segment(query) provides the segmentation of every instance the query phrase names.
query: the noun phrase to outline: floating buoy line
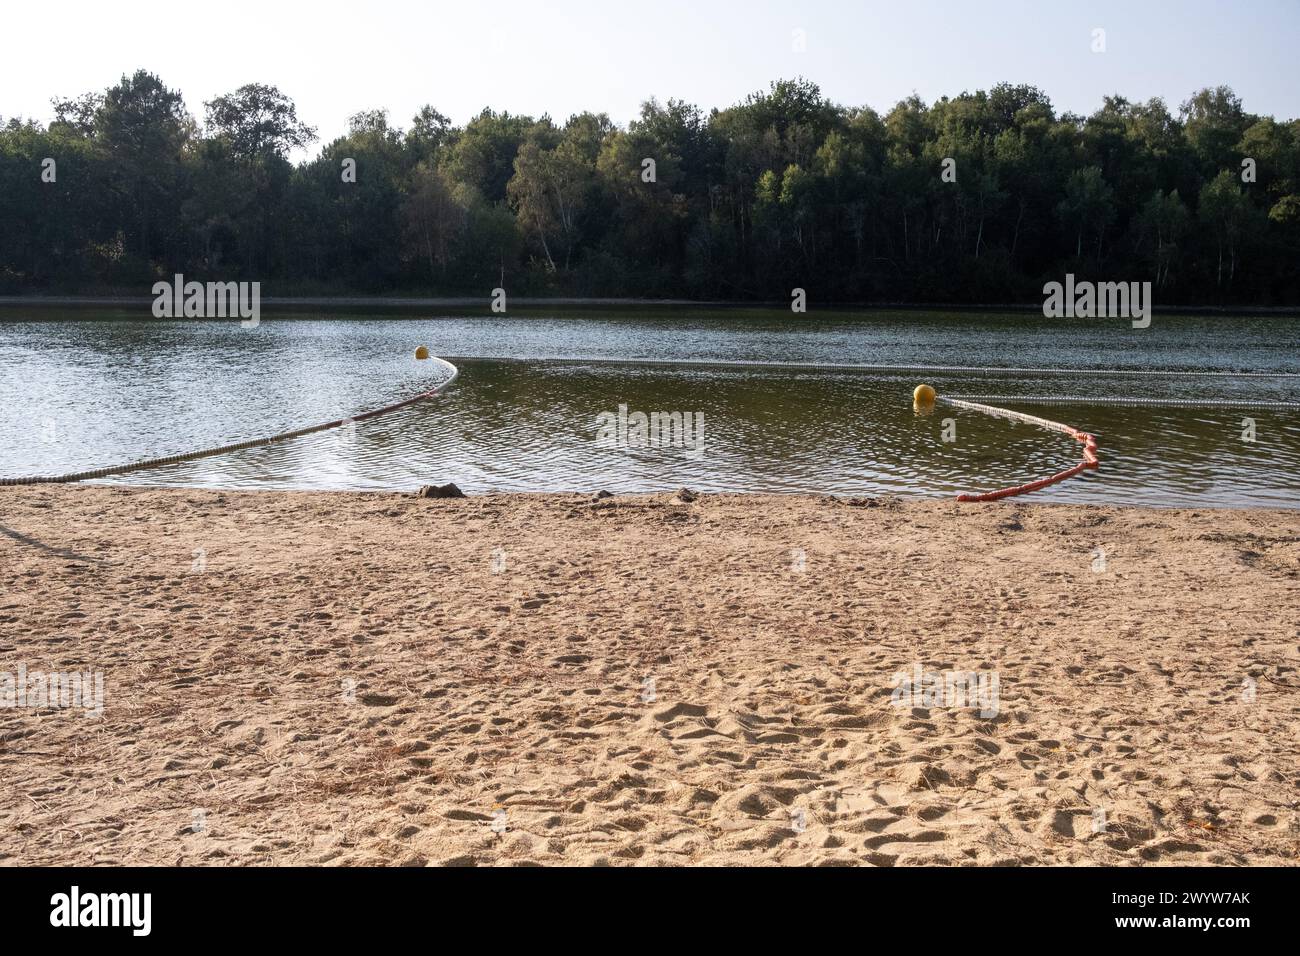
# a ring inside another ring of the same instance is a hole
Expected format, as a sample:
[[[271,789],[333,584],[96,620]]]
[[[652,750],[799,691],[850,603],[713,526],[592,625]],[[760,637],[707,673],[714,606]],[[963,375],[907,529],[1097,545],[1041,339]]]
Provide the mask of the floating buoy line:
[[[186,453],[138,461],[125,464],[54,476],[43,476],[0,478],[0,486],[13,486],[76,482],[103,478],[218,455],[289,440],[377,417],[437,396],[450,387],[459,375],[457,367],[446,360],[428,355],[427,349],[422,345],[417,352],[417,358],[427,358],[449,372],[449,377],[438,385],[406,400],[339,419],[269,436]]]
[[[1300,372],[1227,371],[1223,370],[1164,370],[1046,367],[970,366],[854,363],[807,361],[737,359],[667,359],[647,357],[618,358],[605,356],[559,355],[544,357],[544,361],[571,364],[709,367],[751,367],[766,368],[898,372],[987,374],[1030,374],[1079,376],[1244,378],[1251,379],[1300,379]],[[533,362],[540,359],[512,356],[482,356],[497,361]]]
[[[1070,396],[966,395],[938,396],[930,385],[918,385],[913,394],[914,407],[923,411],[931,409],[937,400],[958,408],[1029,424],[1068,435],[1083,444],[1083,460],[1073,466],[1041,479],[985,493],[965,493],[957,496],[958,502],[987,502],[1035,491],[1098,468],[1100,464],[1095,436],[1067,424],[989,404],[993,402],[1007,402],[1015,404],[1089,404],[1184,407],[1285,408],[1300,408],[1300,402],[1279,401],[1195,399],[1173,399],[1109,396],[1104,397]],[[1263,377],[1291,377],[1291,373],[1264,374],[1258,373],[1242,373]],[[1233,373],[1166,373],[1171,374],[1229,375]]]
[[[957,497],[958,502],[989,502],[1038,490],[1099,467],[1096,438],[1091,434],[1077,429],[1069,425],[1011,410],[963,399],[949,398],[944,401],[953,406],[1025,423],[1066,434],[1083,444],[1083,460],[1073,466],[1042,479],[986,493],[962,494]]]
[[[1083,459],[1073,466],[1041,479],[985,493],[966,493],[956,496],[960,502],[987,502],[1035,491],[1099,467],[1096,436],[1067,424],[989,404],[996,401],[1017,404],[1081,404],[1186,407],[1300,408],[1300,401],[1133,398],[1112,396],[1030,395],[963,395],[939,396],[931,385],[919,384],[913,392],[914,407],[931,411],[936,402],[1015,421],[1068,435],[1083,444]],[[418,347],[415,357],[419,360],[431,360],[449,372],[448,378],[433,388],[405,400],[343,418],[273,435],[206,449],[62,475],[0,478],[0,486],[11,486],[77,482],[108,477],[268,445],[378,417],[441,394],[459,377],[459,369],[447,360],[431,355],[425,346]],[[1300,372],[1164,371],[1145,370],[885,365],[719,360],[638,360],[562,358],[558,361],[622,364],[800,367],[901,372],[911,371],[986,373],[1086,374],[1101,375],[1170,377],[1300,378]]]
[[[1300,408],[1300,402],[1239,399],[1179,399],[1103,396],[1095,397],[1083,396],[953,395],[951,399],[975,402],[1006,402],[1026,404],[1073,404],[1196,407],[1272,408]]]

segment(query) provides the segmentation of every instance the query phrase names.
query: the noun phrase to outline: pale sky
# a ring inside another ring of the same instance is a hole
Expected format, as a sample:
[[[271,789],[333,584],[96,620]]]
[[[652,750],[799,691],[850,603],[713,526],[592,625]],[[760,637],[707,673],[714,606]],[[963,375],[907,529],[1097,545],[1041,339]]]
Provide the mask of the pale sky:
[[[1300,117],[1300,0],[1140,0],[1088,2],[989,0],[984,2],[704,0],[532,0],[303,2],[152,2],[61,0],[57,4],[9,3],[0,14],[6,49],[0,64],[0,115],[51,119],[50,99],[103,88],[143,66],[183,93],[189,110],[201,120],[204,101],[250,81],[275,85],[295,100],[300,115],[326,141],[344,132],[347,116],[364,108],[388,108],[391,122],[405,128],[420,105],[430,103],[461,125],[485,106],[560,120],[586,108],[625,124],[649,96],[682,98],[706,108],[731,105],[774,79],[804,75],[836,102],[885,110],[914,91],[927,101],[1009,80],[1044,88],[1058,110],[1091,113],[1109,92],[1140,100],[1162,95],[1173,109],[1199,87],[1229,84],[1251,112],[1286,118]],[[1095,28],[1105,29],[1106,52],[1091,52]],[[795,30],[805,31],[806,51],[795,51]]]

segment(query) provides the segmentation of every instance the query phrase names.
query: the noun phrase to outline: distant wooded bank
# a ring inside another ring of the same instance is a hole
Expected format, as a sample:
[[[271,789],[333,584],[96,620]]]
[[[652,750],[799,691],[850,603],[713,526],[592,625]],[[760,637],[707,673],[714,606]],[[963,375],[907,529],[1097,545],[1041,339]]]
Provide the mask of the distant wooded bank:
[[[305,162],[290,161],[316,138],[281,91],[254,83],[205,103],[202,124],[158,77],[141,70],[105,91],[54,102],[55,118],[48,126],[14,117],[0,124],[0,295],[103,293],[146,299],[153,282],[180,273],[194,280],[259,281],[285,304],[340,304],[377,295],[423,304],[483,303],[497,286],[522,299],[653,306],[644,300],[789,303],[792,288],[805,289],[809,303],[927,303],[935,306],[1041,302],[1043,285],[1068,273],[1094,281],[1151,281],[1156,311],[1174,306],[1300,305],[1300,120],[1253,116],[1229,87],[1200,90],[1174,111],[1158,98],[1139,104],[1114,95],[1089,117],[1056,112],[1042,90],[1011,83],[926,104],[913,96],[884,113],[831,103],[806,79],[781,81],[724,110],[650,100],[625,128],[603,114],[581,113],[562,123],[486,110],[460,128],[428,105],[403,130],[380,109],[353,115],[348,132]]]

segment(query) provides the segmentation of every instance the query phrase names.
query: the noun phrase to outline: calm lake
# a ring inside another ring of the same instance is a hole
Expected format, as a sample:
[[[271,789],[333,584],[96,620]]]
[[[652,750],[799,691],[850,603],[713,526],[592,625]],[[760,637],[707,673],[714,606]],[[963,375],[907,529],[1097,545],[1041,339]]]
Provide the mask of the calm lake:
[[[159,321],[123,311],[6,308],[0,314],[0,478],[79,471],[235,442],[358,413],[423,392],[442,375],[436,364],[413,359],[419,344],[459,365],[462,376],[445,395],[368,422],[283,443],[108,479],[115,483],[257,489],[412,489],[452,480],[468,492],[694,490],[943,496],[1025,482],[1078,461],[1079,445],[1063,435],[942,405],[929,418],[913,413],[911,389],[926,380],[943,395],[1000,396],[996,403],[1092,431],[1100,441],[1102,469],[1035,494],[1031,500],[1168,505],[1300,507],[1300,408],[1109,404],[1117,398],[1300,403],[1300,319],[1272,316],[1161,316],[1143,331],[1122,320],[1047,320],[1038,315],[876,311],[798,315],[758,310],[655,309],[538,311],[506,317],[272,314],[248,330],[237,322]],[[701,447],[606,447],[597,441],[598,420],[626,410],[703,413]],[[1270,372],[1278,377],[1177,375],[1172,372]],[[845,367],[853,365],[955,367],[944,372]],[[1051,405],[1024,401],[1052,397],[1073,399]],[[1255,441],[1242,437],[1252,419]]]

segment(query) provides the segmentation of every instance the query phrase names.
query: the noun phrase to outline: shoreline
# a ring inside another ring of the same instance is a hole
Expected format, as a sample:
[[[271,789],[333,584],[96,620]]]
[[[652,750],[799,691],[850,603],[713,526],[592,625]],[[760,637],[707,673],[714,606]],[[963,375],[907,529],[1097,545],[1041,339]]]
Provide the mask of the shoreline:
[[[0,864],[435,864],[1296,865],[1300,860],[1293,743],[1300,731],[1295,623],[1285,611],[1300,604],[1300,512],[837,498],[811,496],[502,494],[440,500],[383,492],[247,492],[93,486],[43,486],[5,490],[0,536],[0,671],[103,671],[103,717],[0,707],[0,752],[9,785],[0,797]],[[919,671],[997,675],[991,712],[958,702],[897,699],[892,680]]]
[[[438,308],[481,309],[490,316],[491,296],[419,297],[385,296],[267,296],[260,300],[263,307],[270,309],[359,309],[381,311]],[[519,297],[509,298],[510,310],[559,308],[680,309],[734,311],[789,311],[789,301],[763,302],[725,300],[547,297]],[[823,312],[873,312],[896,311],[995,313],[1017,312],[1042,314],[1042,303],[978,304],[888,302],[845,302],[813,305],[804,316]],[[71,296],[13,295],[0,297],[0,309],[24,307],[93,308],[123,308],[150,307],[154,301],[153,296]],[[1300,306],[1184,306],[1163,306],[1153,311],[1153,315],[1300,316]],[[510,311],[498,315],[509,317]]]

